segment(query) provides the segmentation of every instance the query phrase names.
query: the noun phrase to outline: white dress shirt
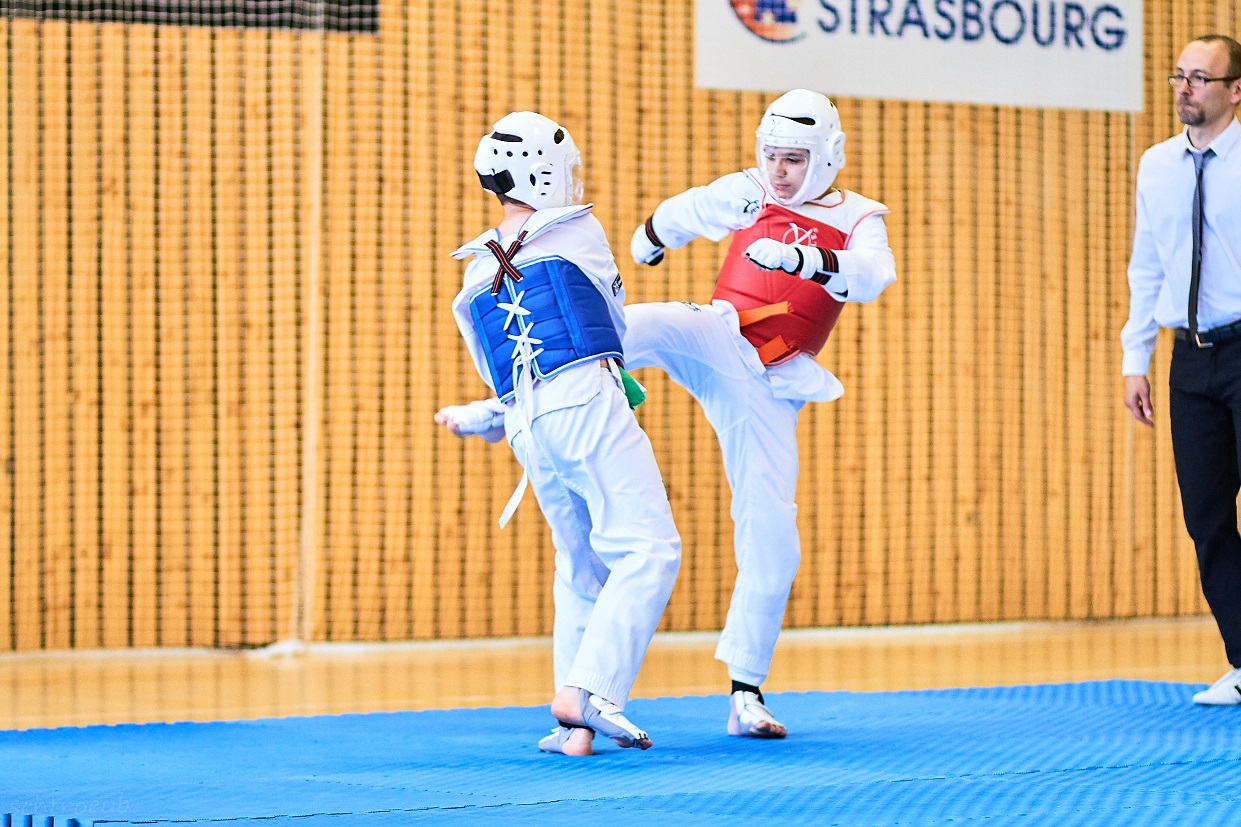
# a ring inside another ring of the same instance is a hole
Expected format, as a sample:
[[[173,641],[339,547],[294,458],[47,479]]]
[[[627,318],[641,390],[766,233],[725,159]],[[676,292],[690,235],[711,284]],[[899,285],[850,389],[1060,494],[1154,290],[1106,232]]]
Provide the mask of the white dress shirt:
[[[1123,375],[1146,375],[1160,327],[1187,328],[1189,287],[1192,253],[1192,217],[1195,182],[1195,167],[1186,130],[1145,151],[1138,170],[1135,235],[1128,273],[1130,292],[1130,315],[1121,333]],[[1206,331],[1241,320],[1241,124],[1236,118],[1208,145],[1215,155],[1206,159],[1203,174],[1204,218],[1198,312],[1198,330]]]

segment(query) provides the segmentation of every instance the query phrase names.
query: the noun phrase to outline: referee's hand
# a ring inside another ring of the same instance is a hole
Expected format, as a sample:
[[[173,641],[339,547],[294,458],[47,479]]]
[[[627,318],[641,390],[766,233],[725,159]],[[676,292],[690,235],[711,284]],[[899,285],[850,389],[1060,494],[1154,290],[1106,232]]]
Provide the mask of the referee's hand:
[[[1149,381],[1145,375],[1140,376],[1125,376],[1124,403],[1137,421],[1149,427],[1153,425],[1153,411]]]

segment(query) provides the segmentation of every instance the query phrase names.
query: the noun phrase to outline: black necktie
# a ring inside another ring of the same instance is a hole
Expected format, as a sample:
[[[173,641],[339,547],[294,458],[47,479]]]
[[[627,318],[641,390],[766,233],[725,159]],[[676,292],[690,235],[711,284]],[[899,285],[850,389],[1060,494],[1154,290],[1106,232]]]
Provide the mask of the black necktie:
[[[1203,169],[1207,157],[1214,154],[1212,149],[1208,148],[1202,153],[1190,153],[1195,165],[1195,185],[1192,216],[1192,249],[1188,312],[1188,324],[1190,339],[1200,347],[1210,346],[1199,341],[1197,317],[1204,221],[1203,206],[1204,201],[1203,186]]]

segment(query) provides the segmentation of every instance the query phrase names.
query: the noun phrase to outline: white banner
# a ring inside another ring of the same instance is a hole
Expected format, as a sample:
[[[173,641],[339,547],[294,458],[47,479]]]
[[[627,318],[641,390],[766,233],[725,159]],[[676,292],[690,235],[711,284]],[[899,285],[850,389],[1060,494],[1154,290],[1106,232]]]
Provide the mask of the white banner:
[[[1143,110],[1142,0],[698,0],[696,8],[696,80],[698,87],[782,92],[797,87],[811,88],[829,95],[1037,107],[1137,111]]]

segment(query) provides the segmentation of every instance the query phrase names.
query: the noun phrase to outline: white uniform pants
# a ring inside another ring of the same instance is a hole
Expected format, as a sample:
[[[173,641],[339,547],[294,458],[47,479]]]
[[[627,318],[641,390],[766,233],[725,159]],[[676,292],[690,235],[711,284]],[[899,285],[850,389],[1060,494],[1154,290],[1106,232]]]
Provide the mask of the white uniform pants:
[[[671,379],[689,391],[701,405],[719,440],[726,476],[732,492],[731,516],[735,527],[734,544],[738,575],[715,657],[730,666],[731,676],[759,684],[767,675],[800,556],[800,541],[796,520],[795,489],[798,470],[797,415],[804,401],[776,398],[764,372],[760,372],[751,346],[740,337],[735,317],[709,305],[669,302],[626,306],[627,331],[623,343],[627,368],[655,367],[667,372]]]
[[[624,707],[648,646],[670,596],[680,564],[681,545],[653,450],[611,371],[596,370],[600,391],[583,404],[550,411],[535,418],[529,430],[521,429],[519,414],[512,410],[505,416],[514,452],[527,471],[541,509],[550,526],[555,553],[553,649],[556,689],[568,685],[582,688]]]

